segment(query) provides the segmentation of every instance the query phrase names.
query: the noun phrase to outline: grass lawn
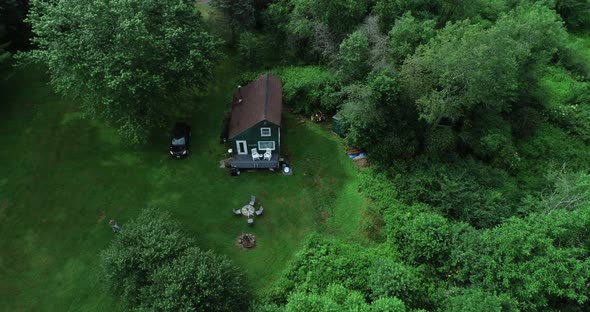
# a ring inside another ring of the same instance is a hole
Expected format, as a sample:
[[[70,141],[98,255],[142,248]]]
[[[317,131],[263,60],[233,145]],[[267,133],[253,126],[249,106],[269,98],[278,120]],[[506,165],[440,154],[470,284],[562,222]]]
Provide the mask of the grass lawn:
[[[239,177],[230,177],[225,170],[217,168],[226,148],[218,143],[221,116],[233,92],[236,67],[228,62],[220,67],[210,89],[195,101],[195,114],[189,120],[193,127],[192,154],[187,160],[173,160],[167,154],[168,132],[157,133],[146,146],[129,146],[119,138],[115,130],[96,121],[82,120],[73,103],[56,96],[46,84],[46,77],[36,70],[22,70],[1,85],[0,122],[0,251],[0,307],[7,311],[90,311],[123,310],[118,302],[102,292],[96,281],[99,253],[113,237],[108,224],[108,219],[116,219],[122,227],[144,207],[153,206],[169,211],[199,246],[228,256],[242,269],[255,294],[261,297],[301,246],[303,239],[313,231],[323,231],[332,235],[344,234],[352,239],[360,237],[361,212],[365,203],[357,191],[355,168],[345,155],[338,139],[317,125],[308,122],[302,123],[294,116],[285,114],[283,135],[285,151],[292,160],[294,176],[285,176],[269,172],[244,173]],[[234,216],[231,210],[243,206],[251,194],[255,194],[265,208],[265,214],[250,228],[243,217]],[[245,252],[234,247],[234,240],[242,231],[257,234],[258,248]]]

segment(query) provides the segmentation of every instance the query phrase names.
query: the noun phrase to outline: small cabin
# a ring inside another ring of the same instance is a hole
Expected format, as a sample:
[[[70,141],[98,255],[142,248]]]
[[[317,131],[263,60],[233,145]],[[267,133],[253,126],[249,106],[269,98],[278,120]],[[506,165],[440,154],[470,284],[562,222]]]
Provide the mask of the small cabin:
[[[271,74],[264,74],[246,86],[238,87],[233,99],[228,128],[228,139],[231,155],[230,166],[234,168],[278,168],[281,143],[282,91],[282,83],[279,78]]]

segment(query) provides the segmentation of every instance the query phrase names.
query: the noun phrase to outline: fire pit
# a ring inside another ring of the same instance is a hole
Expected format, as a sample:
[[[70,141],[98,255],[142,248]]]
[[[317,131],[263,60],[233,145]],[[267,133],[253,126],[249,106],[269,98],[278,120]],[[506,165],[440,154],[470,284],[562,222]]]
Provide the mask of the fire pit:
[[[247,233],[247,234],[240,234],[236,240],[236,245],[243,249],[250,249],[255,247],[256,245],[256,239],[255,235]]]

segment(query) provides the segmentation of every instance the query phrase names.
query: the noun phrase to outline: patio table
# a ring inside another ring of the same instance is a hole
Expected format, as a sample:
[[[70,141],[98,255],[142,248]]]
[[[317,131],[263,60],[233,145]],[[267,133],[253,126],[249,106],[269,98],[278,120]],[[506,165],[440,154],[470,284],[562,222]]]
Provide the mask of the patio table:
[[[255,215],[255,210],[254,206],[248,204],[242,207],[241,210],[242,215],[249,217]]]

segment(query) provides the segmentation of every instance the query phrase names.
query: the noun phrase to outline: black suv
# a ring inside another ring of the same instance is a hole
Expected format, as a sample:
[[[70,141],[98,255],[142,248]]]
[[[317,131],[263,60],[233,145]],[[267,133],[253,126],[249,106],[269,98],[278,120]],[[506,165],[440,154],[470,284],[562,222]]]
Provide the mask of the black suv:
[[[191,131],[190,127],[185,123],[181,122],[177,122],[174,127],[172,134],[171,142],[170,147],[170,155],[176,158],[180,158],[189,154],[189,143],[191,135]]]

